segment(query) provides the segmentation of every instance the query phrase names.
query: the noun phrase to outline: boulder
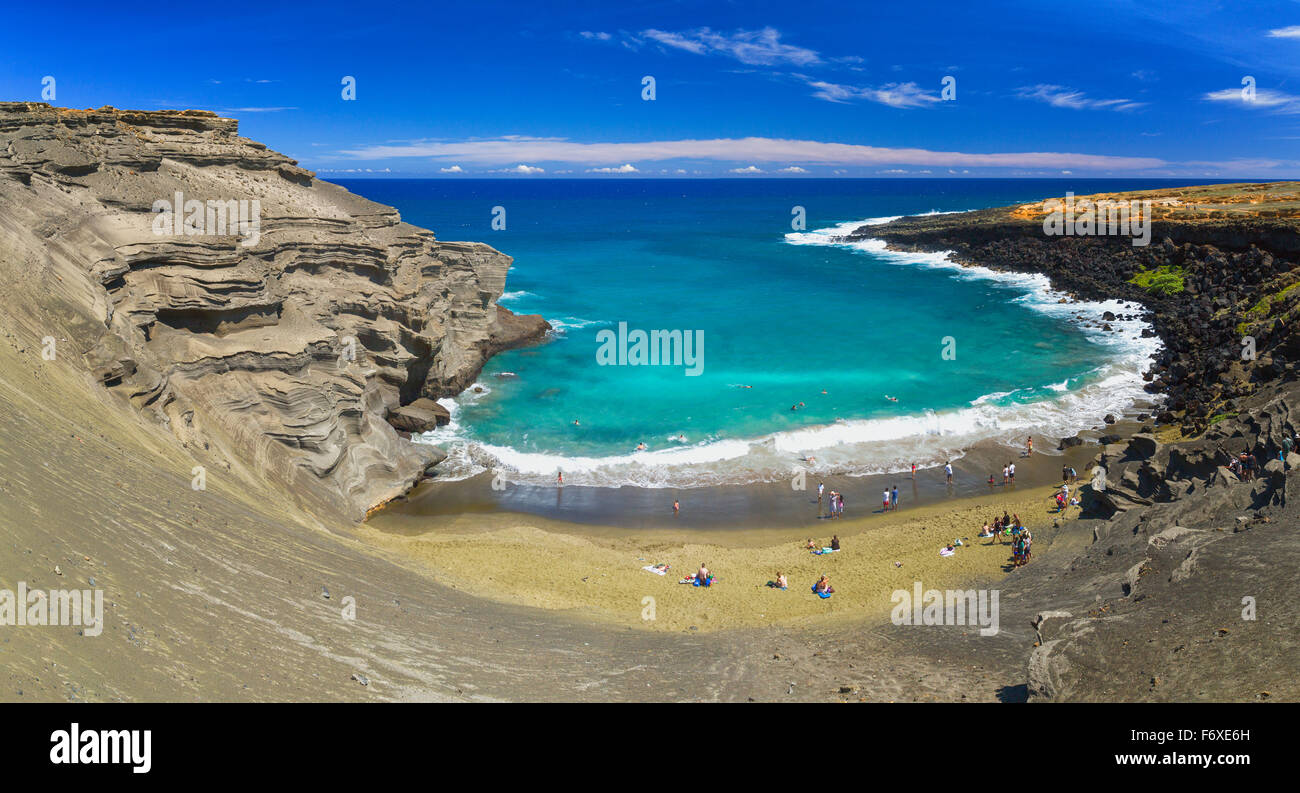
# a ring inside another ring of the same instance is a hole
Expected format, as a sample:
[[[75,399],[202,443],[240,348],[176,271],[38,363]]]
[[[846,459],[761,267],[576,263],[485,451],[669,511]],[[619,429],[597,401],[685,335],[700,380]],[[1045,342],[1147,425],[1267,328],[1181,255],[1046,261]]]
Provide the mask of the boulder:
[[[405,432],[418,433],[431,431],[439,425],[438,416],[431,411],[412,405],[408,405],[392,409],[387,416],[388,422],[395,428]]]

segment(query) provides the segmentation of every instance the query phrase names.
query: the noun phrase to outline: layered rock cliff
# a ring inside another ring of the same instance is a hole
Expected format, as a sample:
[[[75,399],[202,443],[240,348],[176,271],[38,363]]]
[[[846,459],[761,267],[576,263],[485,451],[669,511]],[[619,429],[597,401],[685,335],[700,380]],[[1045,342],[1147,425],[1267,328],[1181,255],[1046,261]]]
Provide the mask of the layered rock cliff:
[[[276,481],[315,507],[357,519],[370,507],[403,492],[441,458],[436,448],[406,441],[385,421],[390,412],[415,400],[453,395],[471,383],[492,353],[542,338],[549,326],[539,317],[517,317],[497,304],[512,259],[484,244],[438,241],[433,233],[402,222],[398,212],[320,180],[288,158],[238,134],[236,121],[201,111],[66,110],[35,103],[0,103],[0,258],[7,306],[19,306],[21,324],[64,365],[82,367],[95,386],[168,428],[206,466],[240,466]]]

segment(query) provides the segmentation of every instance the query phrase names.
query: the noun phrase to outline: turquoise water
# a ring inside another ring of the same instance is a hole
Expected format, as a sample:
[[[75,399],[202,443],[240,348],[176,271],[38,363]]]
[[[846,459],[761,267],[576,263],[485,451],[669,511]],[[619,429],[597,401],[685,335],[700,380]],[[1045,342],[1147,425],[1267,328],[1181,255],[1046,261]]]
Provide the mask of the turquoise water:
[[[872,244],[836,245],[830,236],[870,218],[982,208],[1059,195],[1160,186],[1150,179],[1079,182],[1037,180],[768,180],[406,180],[344,182],[350,190],[398,208],[406,221],[433,229],[440,239],[484,241],[516,258],[501,303],[519,313],[542,313],[557,329],[547,345],[496,356],[478,380],[482,391],[448,401],[455,423],[429,437],[452,450],[447,475],[464,476],[494,467],[519,482],[551,483],[560,469],[573,484],[683,486],[778,479],[796,466],[862,475],[944,461],[977,440],[991,437],[1019,445],[1028,432],[1063,434],[1097,422],[1142,397],[1140,370],[1155,347],[1134,321],[1115,334],[1084,327],[1084,322],[1123,305],[1059,305],[1041,278],[992,275],[948,266],[940,256],[894,254]],[[685,366],[600,365],[601,331],[628,329],[683,331],[703,340],[698,377]],[[806,231],[792,229],[793,207],[805,208]],[[505,208],[505,230],[492,230],[493,207]]]

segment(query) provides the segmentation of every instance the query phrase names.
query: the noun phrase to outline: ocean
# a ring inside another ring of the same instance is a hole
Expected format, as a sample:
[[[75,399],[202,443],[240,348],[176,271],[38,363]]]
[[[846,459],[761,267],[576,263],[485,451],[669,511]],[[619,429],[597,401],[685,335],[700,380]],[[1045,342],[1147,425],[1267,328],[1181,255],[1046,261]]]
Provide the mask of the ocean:
[[[1061,304],[1045,278],[954,266],[943,255],[890,253],[877,240],[845,245],[831,239],[866,223],[922,213],[967,211],[1064,195],[1170,186],[1169,180],[903,180],[759,179],[674,180],[614,179],[399,179],[342,181],[353,192],[398,208],[405,221],[434,230],[439,239],[484,241],[515,258],[501,303],[517,313],[541,313],[556,329],[546,344],[495,356],[468,392],[442,401],[452,411],[453,423],[423,437],[450,452],[439,478],[458,480],[489,470],[516,484],[551,485],[562,470],[566,484],[678,488],[779,481],[798,471],[863,476],[944,464],[978,441],[992,440],[1022,449],[1026,435],[1069,436],[1150,398],[1140,376],[1159,344],[1138,321],[1114,321],[1110,332],[1098,328],[1102,313],[1135,314],[1138,306],[1117,302]],[[659,365],[633,365],[637,330],[676,332]]]

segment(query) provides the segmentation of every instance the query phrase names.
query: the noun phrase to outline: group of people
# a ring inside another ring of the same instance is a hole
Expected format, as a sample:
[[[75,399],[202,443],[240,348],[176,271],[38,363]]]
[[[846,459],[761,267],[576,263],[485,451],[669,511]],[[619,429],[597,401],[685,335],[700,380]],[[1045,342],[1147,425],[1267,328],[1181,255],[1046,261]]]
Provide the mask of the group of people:
[[[1229,469],[1243,481],[1250,481],[1253,479],[1258,466],[1257,461],[1253,453],[1244,452],[1230,460]]]
[[[829,501],[829,512],[826,516],[832,519],[842,517],[844,509],[844,500],[842,494],[832,490],[828,493]],[[825,491],[824,483],[818,483],[818,510],[820,518],[823,500],[827,495]]]
[[[897,485],[893,485],[892,490],[886,489],[883,493],[883,511],[887,512],[897,510],[899,493]]]
[[[1018,515],[1008,515],[1005,511],[1001,517],[996,517],[990,522],[986,522],[978,536],[991,539],[990,545],[995,540],[1002,544],[1006,543],[1003,538],[1010,537],[1012,545],[1012,564],[1016,567],[1023,566],[1031,557],[1032,534],[1028,528],[1023,525]]]
[[[1004,486],[1009,485],[1014,485],[1015,477],[1015,463],[1010,461],[1003,467],[1002,474],[1002,483]],[[991,489],[996,485],[994,472],[989,474],[988,481],[988,485]]]
[[[1078,504],[1078,499],[1070,500],[1070,483],[1067,481],[1060,486],[1060,490],[1053,496],[1056,504],[1056,511],[1059,513],[1064,511],[1067,506]]]

